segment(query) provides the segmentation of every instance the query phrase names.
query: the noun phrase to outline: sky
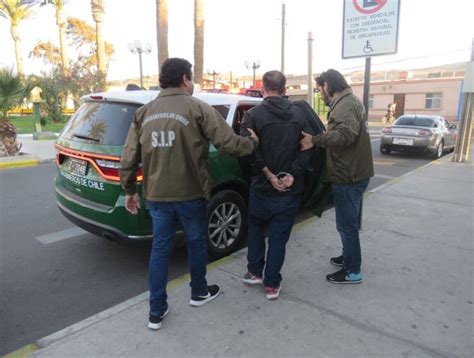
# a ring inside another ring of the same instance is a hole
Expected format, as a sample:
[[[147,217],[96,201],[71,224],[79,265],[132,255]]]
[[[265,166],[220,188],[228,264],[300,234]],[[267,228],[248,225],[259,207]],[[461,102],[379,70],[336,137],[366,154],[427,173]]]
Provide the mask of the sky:
[[[257,77],[269,70],[280,69],[281,33],[281,0],[204,0],[205,22],[205,46],[204,72],[234,73],[234,77],[252,74],[252,70],[245,67],[245,62],[260,61]],[[439,0],[401,0],[398,48],[397,54],[372,57],[372,70],[411,69],[469,60],[474,29],[472,17],[474,13],[474,0],[445,1]],[[310,31],[313,36],[313,72],[320,72],[329,68],[334,68],[344,72],[364,69],[365,58],[341,59],[343,12],[343,0],[286,0],[286,31],[285,74],[306,74],[308,66],[307,38]],[[129,51],[128,44],[136,40],[151,45],[152,53],[143,55],[144,76],[158,73],[156,34],[156,0],[104,0],[106,10],[103,39],[112,43],[115,49],[108,73],[108,80],[135,78],[139,76],[138,56]],[[53,7],[49,6],[35,7],[35,15],[20,25],[20,34],[25,73],[38,73],[45,68],[43,62],[27,57],[38,40],[59,42]],[[168,0],[169,34],[169,56],[174,57],[183,57],[193,62],[194,27],[193,22],[193,0]],[[7,21],[0,16],[0,66],[15,66],[14,47]],[[66,15],[80,18],[93,25],[89,0],[68,0],[65,9]]]

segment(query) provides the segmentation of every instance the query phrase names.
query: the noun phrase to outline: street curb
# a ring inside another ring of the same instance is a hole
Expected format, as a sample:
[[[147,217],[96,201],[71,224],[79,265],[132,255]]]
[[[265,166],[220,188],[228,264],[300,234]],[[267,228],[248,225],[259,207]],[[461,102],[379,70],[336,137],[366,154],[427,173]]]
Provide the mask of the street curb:
[[[7,354],[2,357],[5,358],[23,358],[27,357],[31,354],[39,350],[39,346],[36,344],[29,344],[13,352]]]
[[[40,161],[39,159],[31,155],[26,155],[21,158],[22,159],[15,157],[8,157],[0,158],[0,169],[9,168],[26,167],[33,166],[37,165]]]
[[[91,326],[99,323],[148,300],[149,295],[149,291],[147,291],[130,299],[81,321],[54,333],[39,340],[34,345],[39,347],[33,351],[30,351],[28,354],[46,347],[67,337],[78,333]],[[190,278],[189,274],[185,274],[169,282],[168,281],[167,290],[169,291],[183,284],[188,282]],[[212,271],[225,264],[236,259],[232,256],[228,256],[207,265],[207,272]],[[33,345],[28,345],[19,350],[10,354],[12,354]],[[12,356],[11,358],[19,358],[25,356]]]

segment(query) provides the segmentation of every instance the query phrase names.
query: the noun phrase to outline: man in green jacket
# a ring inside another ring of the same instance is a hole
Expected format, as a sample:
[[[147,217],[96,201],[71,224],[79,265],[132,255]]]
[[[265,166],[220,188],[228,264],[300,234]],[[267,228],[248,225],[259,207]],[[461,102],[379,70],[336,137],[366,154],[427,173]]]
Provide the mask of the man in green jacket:
[[[327,132],[312,136],[303,132],[304,137],[301,141],[302,150],[310,149],[315,144],[326,148],[327,156],[328,178],[332,182],[334,202],[336,214],[336,225],[342,241],[342,255],[329,259],[333,265],[342,267],[342,269],[332,274],[327,275],[327,280],[332,283],[362,283],[361,264],[361,253],[358,220],[361,200],[364,192],[368,185],[370,179],[374,174],[370,137],[368,132],[364,106],[361,102],[353,93],[343,76],[337,71],[330,69],[316,78],[317,85],[325,102],[330,108]]]
[[[137,214],[140,200],[136,191],[137,173],[140,163],[143,174],[143,194],[146,199],[153,225],[153,241],[149,267],[150,309],[148,328],[156,330],[161,327],[162,320],[168,312],[166,286],[168,278],[168,263],[171,250],[171,243],[179,223],[185,232],[188,251],[188,262],[191,279],[191,306],[200,306],[216,298],[220,288],[216,285],[207,286],[206,275],[207,252],[206,245],[207,219],[207,201],[210,196],[212,182],[208,166],[209,142],[213,143],[219,151],[238,156],[250,155],[257,147],[258,139],[250,129],[251,137],[245,138],[236,135],[218,112],[206,103],[192,97],[194,86],[191,69],[192,65],[185,59],[171,58],[164,62],[160,72],[160,85],[162,89],[156,99],[137,110],[125,144],[121,162],[122,168],[120,174],[122,186],[126,192],[125,207],[132,214]]]

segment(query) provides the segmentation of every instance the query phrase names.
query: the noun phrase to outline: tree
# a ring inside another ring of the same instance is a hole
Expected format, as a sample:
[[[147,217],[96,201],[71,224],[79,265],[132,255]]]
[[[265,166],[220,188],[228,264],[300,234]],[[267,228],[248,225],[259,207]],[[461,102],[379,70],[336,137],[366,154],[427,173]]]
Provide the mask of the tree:
[[[16,130],[12,123],[8,120],[7,115],[9,110],[21,104],[30,91],[31,87],[28,85],[24,85],[22,78],[19,74],[14,74],[13,69],[3,68],[0,71],[0,157],[16,155],[19,153],[21,146],[17,141]]]
[[[29,57],[33,57],[41,59],[47,64],[52,64],[58,67],[61,63],[61,52],[58,47],[54,46],[52,42],[45,42],[39,41],[35,46],[31,52],[30,51]]]
[[[0,71],[0,118],[7,118],[7,114],[9,110],[21,104],[28,94],[31,86],[24,85],[21,77],[17,74],[15,75],[12,68],[2,68]]]
[[[105,51],[104,42],[102,36],[102,26],[105,9],[103,4],[103,0],[91,0],[91,6],[93,18],[96,24],[96,49],[98,66],[98,70],[100,74],[104,79],[106,78],[105,59]]]
[[[164,61],[169,57],[168,50],[168,13],[167,0],[156,0],[156,12],[157,34],[158,62],[158,72],[161,72],[161,67]]]
[[[203,0],[195,0],[194,3],[194,81],[197,83],[202,85],[203,75],[204,49],[204,5]]]
[[[19,30],[18,28],[20,23],[27,18],[32,14],[31,8],[32,4],[22,4],[22,0],[0,0],[0,16],[6,18],[10,22],[10,26],[11,35],[15,45],[15,51],[17,67],[17,73],[22,77],[24,76],[21,52]]]
[[[66,39],[67,22],[63,12],[65,0],[53,0],[53,4],[56,10],[55,15],[57,24],[59,29],[60,51],[61,61],[63,69],[63,73],[65,74],[68,72],[70,64],[69,63],[69,59],[67,55],[65,37]]]

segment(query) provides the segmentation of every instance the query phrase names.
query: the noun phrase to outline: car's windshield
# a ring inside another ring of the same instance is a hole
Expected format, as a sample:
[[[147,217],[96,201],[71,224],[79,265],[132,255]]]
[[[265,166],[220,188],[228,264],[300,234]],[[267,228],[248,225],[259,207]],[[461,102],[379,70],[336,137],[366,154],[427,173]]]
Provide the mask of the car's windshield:
[[[400,117],[395,123],[395,125],[413,126],[430,127],[435,127],[436,123],[433,119],[425,117],[415,117],[403,116],[405,117]]]
[[[64,129],[61,137],[72,140],[85,140],[100,144],[111,145],[123,145],[127,136],[135,112],[139,105],[124,103],[102,102],[85,102],[78,110]]]

